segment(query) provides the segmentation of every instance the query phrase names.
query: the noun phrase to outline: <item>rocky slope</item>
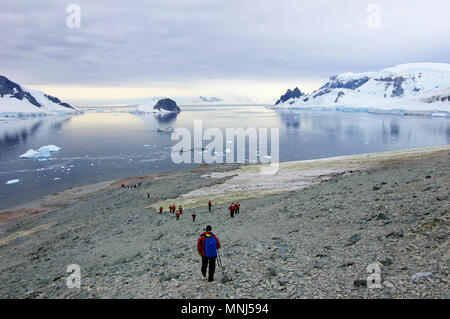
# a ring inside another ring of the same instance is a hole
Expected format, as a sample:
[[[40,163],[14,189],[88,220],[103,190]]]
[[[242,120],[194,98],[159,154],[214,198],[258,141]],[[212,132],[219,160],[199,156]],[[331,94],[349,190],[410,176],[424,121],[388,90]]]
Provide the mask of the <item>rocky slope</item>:
[[[56,97],[44,93],[40,91],[27,89],[3,76],[0,76],[0,114],[3,116],[28,115],[66,114],[71,113],[75,113],[78,111],[67,103],[63,102]]]
[[[1,298],[284,298],[449,298],[449,230],[450,154],[435,157],[401,161],[391,161],[367,171],[350,171],[305,189],[241,201],[241,213],[231,220],[224,205],[214,206],[213,212],[208,212],[206,207],[197,210],[196,223],[192,222],[188,208],[178,222],[166,209],[162,215],[142,207],[196,189],[222,183],[226,180],[206,178],[205,174],[237,168],[232,166],[207,167],[155,177],[138,189],[123,189],[119,187],[90,196],[59,211],[0,226],[0,257]],[[199,258],[195,250],[196,241],[206,224],[210,224],[224,246],[221,252],[223,268],[217,268],[216,281],[210,284],[201,279]],[[66,266],[77,263],[81,268],[81,289],[66,288]],[[378,262],[381,272],[381,288],[367,288],[367,266]]]

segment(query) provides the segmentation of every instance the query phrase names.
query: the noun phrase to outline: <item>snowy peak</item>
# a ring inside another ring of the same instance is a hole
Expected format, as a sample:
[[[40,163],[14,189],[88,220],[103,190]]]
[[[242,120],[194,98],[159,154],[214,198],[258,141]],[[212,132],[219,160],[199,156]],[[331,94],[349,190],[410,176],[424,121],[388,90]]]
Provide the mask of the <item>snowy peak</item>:
[[[10,98],[14,98],[19,100],[23,100],[24,98],[30,103],[38,107],[41,107],[41,104],[37,102],[35,98],[28,92],[23,90],[21,86],[11,81],[7,78],[3,76],[0,76],[0,96],[2,99],[5,95],[9,95]]]
[[[22,115],[37,115],[76,113],[78,111],[67,103],[63,102],[57,98],[37,90],[29,90],[3,76],[0,76],[0,114],[9,116]]]
[[[351,73],[344,73],[330,77],[319,89],[307,95],[296,97],[292,96],[288,99],[280,99],[275,103],[281,107],[322,107],[329,108],[342,107],[365,108],[397,109],[411,109],[425,111],[437,110],[450,111],[450,102],[447,95],[450,87],[450,64],[436,63],[410,63],[384,69],[377,72]]]
[[[276,105],[285,102],[290,99],[294,99],[299,98],[306,94],[302,93],[297,86],[294,90],[288,89],[285,94],[281,96],[279,100],[274,104]]]

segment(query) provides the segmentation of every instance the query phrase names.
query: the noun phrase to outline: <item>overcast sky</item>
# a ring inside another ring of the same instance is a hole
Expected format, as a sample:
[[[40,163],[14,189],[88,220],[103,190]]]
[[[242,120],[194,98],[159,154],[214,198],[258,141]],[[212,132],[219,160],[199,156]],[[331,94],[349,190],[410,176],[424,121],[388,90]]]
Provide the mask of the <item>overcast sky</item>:
[[[369,1],[233,0],[160,0],[124,1],[0,0],[0,74],[28,87],[44,90],[76,105],[115,104],[129,104],[164,95],[186,104],[200,97],[220,97],[229,102],[256,103],[271,103],[288,88],[298,87],[307,93],[317,88],[331,75],[346,72],[374,71],[397,64],[415,62],[450,62],[450,0]],[[81,28],[67,28],[67,6],[73,3],[79,5],[81,12]],[[379,29],[368,22],[376,12],[367,9],[372,2],[379,7]]]

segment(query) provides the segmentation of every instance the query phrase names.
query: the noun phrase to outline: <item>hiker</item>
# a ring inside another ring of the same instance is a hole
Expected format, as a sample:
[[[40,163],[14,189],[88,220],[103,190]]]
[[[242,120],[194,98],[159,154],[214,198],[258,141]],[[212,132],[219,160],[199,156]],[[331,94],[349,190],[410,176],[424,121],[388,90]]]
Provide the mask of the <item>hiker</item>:
[[[235,207],[236,214],[240,213],[239,212],[240,207],[240,203],[238,202],[236,202]]]
[[[201,272],[204,278],[206,278],[206,274],[208,266],[209,265],[208,281],[211,282],[214,280],[215,265],[217,256],[217,250],[221,248],[219,240],[212,232],[212,226],[208,225],[205,232],[201,234],[197,244],[197,249],[199,254],[202,258],[202,263]]]
[[[160,213],[161,215],[163,211],[163,207],[161,205],[159,209]]]
[[[178,210],[176,213],[176,220],[179,220],[180,214],[180,213]]]
[[[183,208],[180,204],[179,209],[180,214],[182,214]]]
[[[209,211],[211,211],[211,207],[212,205],[211,200],[209,200],[208,205]]]
[[[194,211],[192,214],[193,222],[195,222],[196,215]]]
[[[150,197],[150,193],[148,191],[147,196],[149,200]]]
[[[121,184],[121,187],[124,188],[125,188],[125,184]]]
[[[232,219],[234,217],[235,207],[234,203],[232,203],[229,208],[230,212],[230,215]]]

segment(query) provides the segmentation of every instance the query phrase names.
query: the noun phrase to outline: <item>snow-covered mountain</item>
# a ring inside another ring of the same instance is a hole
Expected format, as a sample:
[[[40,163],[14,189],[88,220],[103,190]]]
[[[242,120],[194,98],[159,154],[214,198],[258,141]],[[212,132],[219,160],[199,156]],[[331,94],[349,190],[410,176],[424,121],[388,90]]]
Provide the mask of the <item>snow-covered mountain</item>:
[[[20,116],[39,115],[68,114],[75,113],[79,111],[70,105],[61,101],[57,98],[37,90],[28,89],[18,84],[11,81],[7,78],[3,76],[0,76],[0,115],[8,117]]]
[[[352,73],[345,73],[333,76],[317,90],[312,93],[286,99],[281,98],[273,108],[326,109],[333,109],[347,111],[358,111],[381,112],[408,114],[433,114],[450,115],[450,64],[438,63],[412,63],[403,64],[376,72]]]

